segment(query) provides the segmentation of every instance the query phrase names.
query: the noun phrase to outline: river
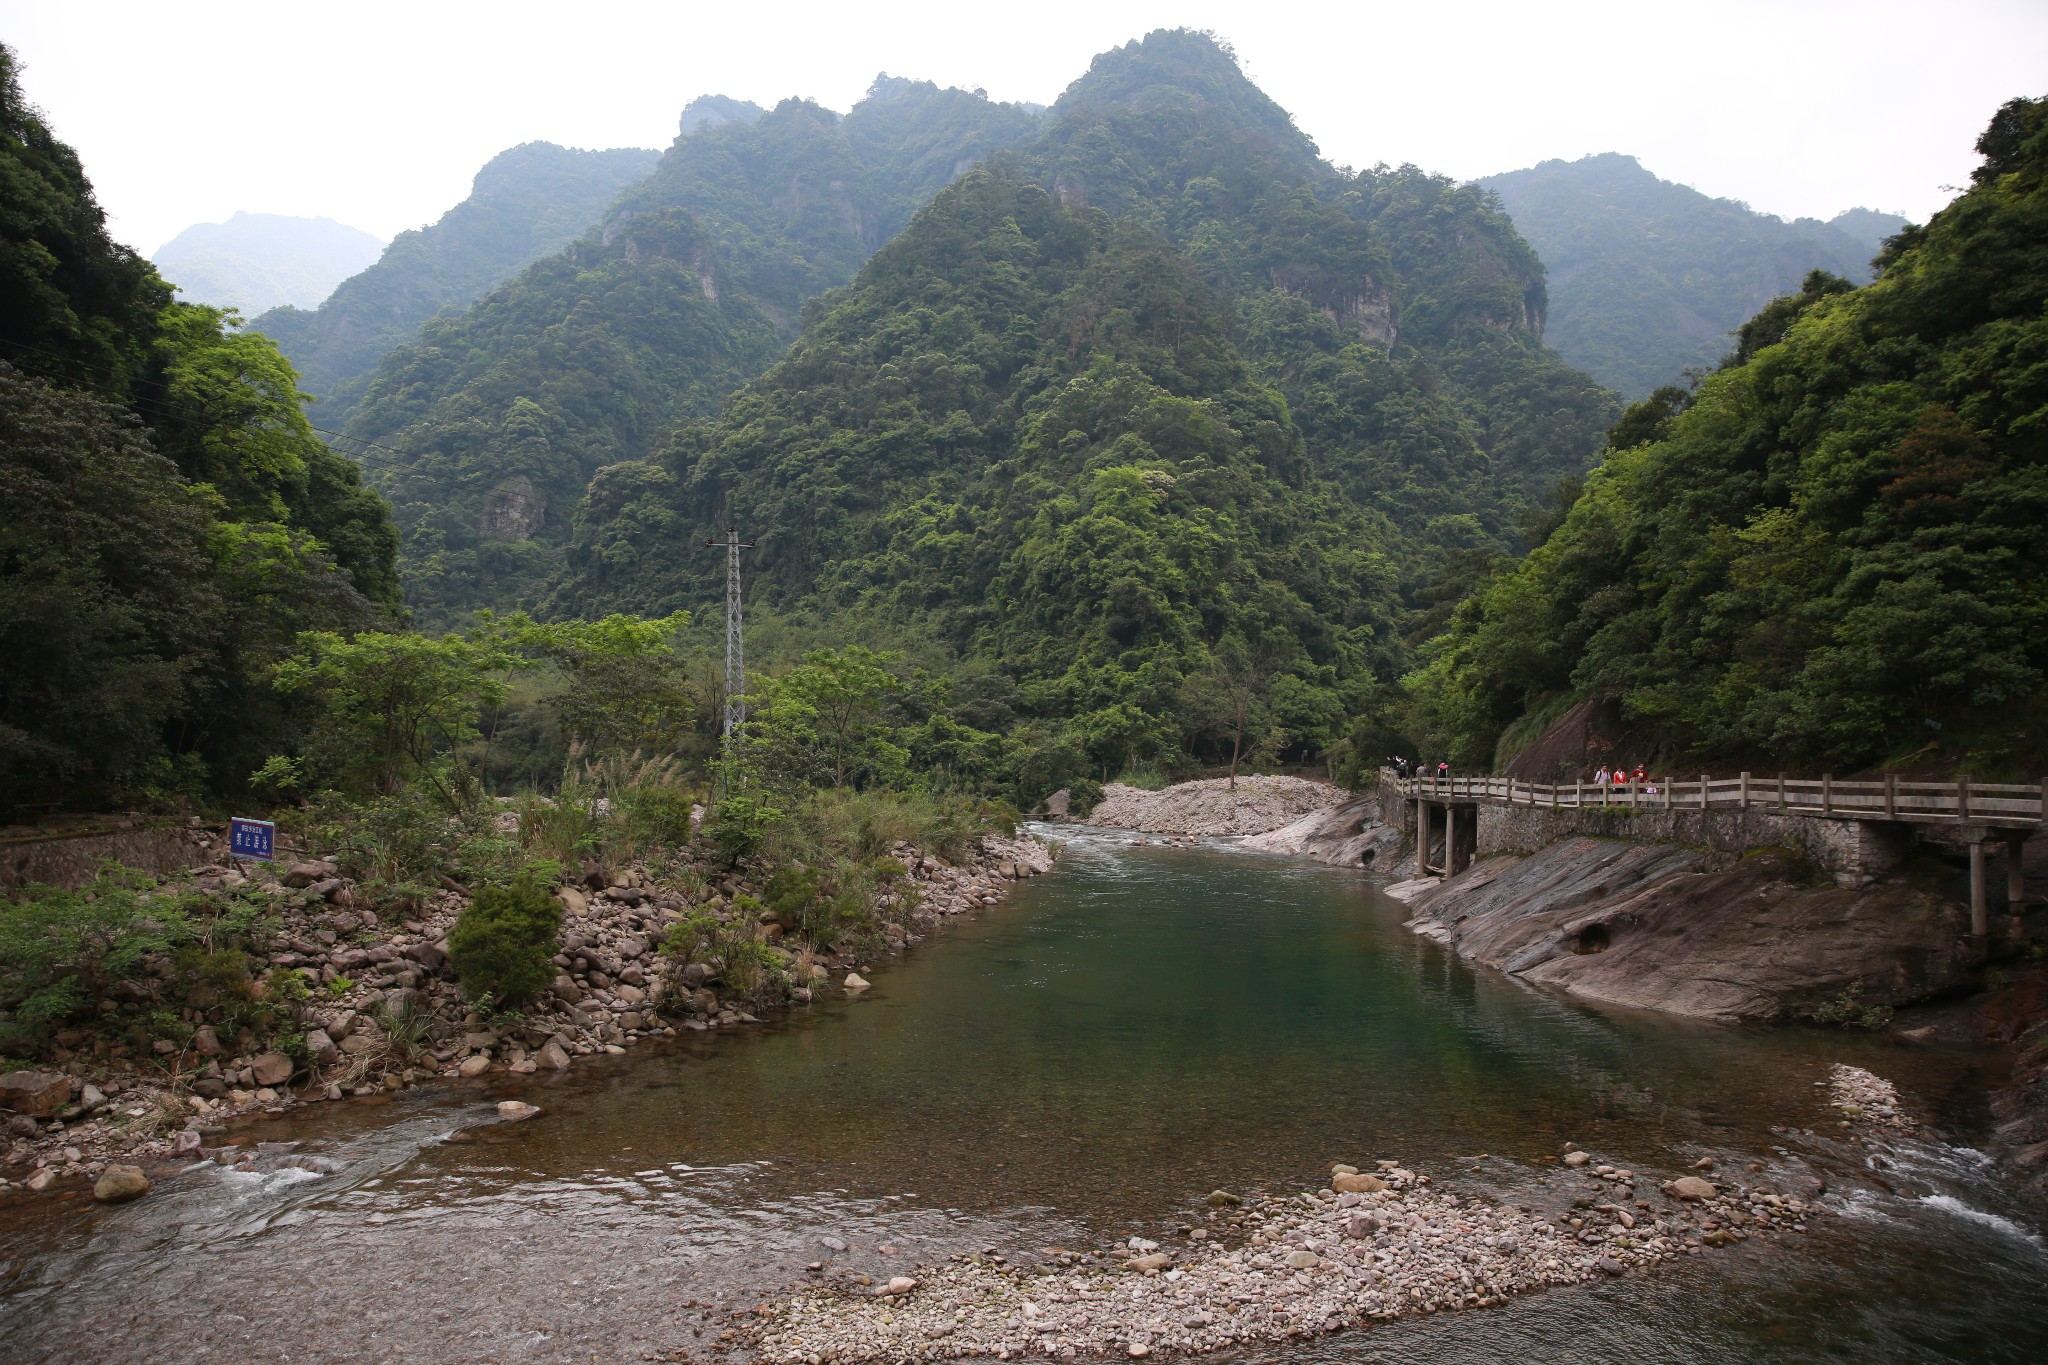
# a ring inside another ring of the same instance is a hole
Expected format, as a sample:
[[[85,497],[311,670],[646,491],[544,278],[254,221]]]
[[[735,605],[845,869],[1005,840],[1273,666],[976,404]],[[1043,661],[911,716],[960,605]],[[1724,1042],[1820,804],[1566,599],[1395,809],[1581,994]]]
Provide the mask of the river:
[[[1950,1135],[1981,1131],[1987,1074],[1977,1058],[1814,1030],[1736,1030],[1587,1007],[1467,967],[1401,928],[1403,910],[1358,875],[1218,846],[1135,846],[1125,834],[1065,830],[1061,867],[873,972],[874,989],[741,1034],[704,1036],[583,1064],[557,1079],[313,1107],[240,1136],[300,1145],[254,1172],[195,1166],[134,1205],[101,1209],[83,1197],[17,1199],[0,1210],[0,1359],[164,1362],[242,1360],[568,1361],[717,1358],[726,1315],[803,1283],[815,1262],[886,1276],[956,1252],[1095,1243],[1186,1226],[1210,1189],[1289,1191],[1323,1183],[1332,1163],[1399,1159],[1450,1187],[1516,1200],[1541,1191],[1565,1145],[1667,1177],[1703,1155],[1826,1179],[1828,1212],[1806,1233],[1760,1238],[1637,1278],[1538,1293],[1499,1308],[1447,1313],[1214,1361],[2033,1362],[2048,1358],[2048,1249],[1980,1154],[1927,1136],[1860,1146],[1843,1140],[1818,1082],[1836,1060],[1876,1070]],[[544,1107],[538,1119],[495,1124],[495,1100],[516,1096]]]

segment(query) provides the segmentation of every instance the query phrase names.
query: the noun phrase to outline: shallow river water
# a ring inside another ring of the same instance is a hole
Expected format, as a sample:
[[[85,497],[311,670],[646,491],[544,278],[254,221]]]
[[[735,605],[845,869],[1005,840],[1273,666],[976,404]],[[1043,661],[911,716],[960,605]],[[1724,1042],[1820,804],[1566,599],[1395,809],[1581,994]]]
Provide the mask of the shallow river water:
[[[1402,909],[1357,875],[1229,849],[1133,846],[1127,836],[1084,832],[1066,842],[1059,870],[871,973],[876,988],[737,1035],[704,1037],[579,1066],[558,1080],[419,1093],[385,1104],[322,1105],[248,1131],[244,1140],[296,1140],[339,1170],[191,1168],[134,1205],[102,1210],[80,1195],[0,1206],[0,1360],[604,1361],[717,1356],[726,1316],[805,1281],[810,1263],[886,1276],[965,1249],[1007,1251],[1173,1233],[1212,1188],[1284,1192],[1323,1183],[1331,1163],[1399,1159],[1449,1187],[1514,1199],[1539,1195],[1566,1143],[1663,1179],[1705,1154],[1827,1180],[1826,1214],[1806,1233],[1759,1239],[1633,1278],[1215,1359],[1235,1361],[2037,1362],[2048,1358],[2048,1246],[1966,1138],[1983,1125],[1978,1061],[1819,1030],[1732,1030],[1585,1007],[1467,967],[1401,929]],[[1947,1136],[1846,1143],[1816,1084],[1838,1059],[1879,1071]],[[493,1101],[513,1095],[544,1106],[539,1119],[496,1125]]]

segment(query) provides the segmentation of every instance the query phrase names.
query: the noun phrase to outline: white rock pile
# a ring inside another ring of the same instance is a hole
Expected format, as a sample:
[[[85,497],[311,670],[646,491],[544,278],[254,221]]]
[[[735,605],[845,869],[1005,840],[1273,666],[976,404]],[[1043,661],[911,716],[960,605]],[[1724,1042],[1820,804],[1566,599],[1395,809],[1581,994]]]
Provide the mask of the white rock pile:
[[[1343,803],[1351,794],[1329,784],[1291,777],[1240,775],[1233,790],[1228,778],[1184,782],[1153,792],[1112,782],[1086,821],[1091,825],[1168,834],[1225,836],[1265,834],[1291,824],[1311,813]]]
[[[1722,1189],[1698,1175],[1672,1182],[1657,1200],[1634,1200],[1634,1173],[1585,1160],[1566,1182],[1591,1181],[1569,1218],[1554,1222],[1521,1208],[1431,1189],[1428,1179],[1387,1160],[1369,1175],[1338,1165],[1328,1189],[1240,1209],[1225,1191],[1209,1197],[1219,1210],[1172,1251],[1136,1237],[1105,1255],[1058,1251],[1034,1269],[975,1254],[876,1286],[862,1277],[810,1289],[764,1309],[749,1338],[766,1360],[787,1363],[938,1361],[981,1356],[1012,1358],[1205,1353],[1247,1343],[1282,1341],[1414,1315],[1489,1305],[1544,1287],[1640,1272],[1654,1265],[1809,1216],[1808,1206],[1764,1190]]]
[[[1896,1086],[1866,1069],[1836,1063],[1831,1069],[1827,1084],[1831,1104],[1846,1125],[1862,1124],[1908,1134],[1918,1128],[1917,1121],[1902,1110]]]

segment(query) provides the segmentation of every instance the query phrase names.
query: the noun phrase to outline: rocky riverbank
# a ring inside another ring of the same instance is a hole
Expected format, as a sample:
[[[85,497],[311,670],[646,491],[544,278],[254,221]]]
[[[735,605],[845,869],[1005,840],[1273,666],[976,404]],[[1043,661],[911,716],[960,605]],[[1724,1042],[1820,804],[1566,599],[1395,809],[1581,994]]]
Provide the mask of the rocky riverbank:
[[[1087,818],[1089,825],[1188,836],[1262,835],[1350,800],[1350,794],[1329,784],[1292,777],[1244,775],[1236,778],[1234,789],[1229,779],[1212,779],[1179,783],[1155,791],[1111,783]]]
[[[1411,929],[1476,962],[1588,999],[1711,1020],[1762,1020],[1842,1016],[1831,1021],[1856,1023],[1892,1008],[1969,985],[1981,956],[1969,944],[1967,907],[1952,897],[1899,878],[1856,889],[1839,887],[1791,850],[1763,849],[1738,857],[1677,845],[1572,837],[1527,855],[1491,855],[1453,878],[1389,888],[1412,906]]]
[[[661,950],[668,931],[690,914],[737,920],[759,890],[744,875],[707,866],[693,868],[689,890],[670,885],[645,864],[589,869],[557,894],[565,907],[556,981],[536,1006],[516,1016],[479,1013],[466,1002],[448,970],[447,937],[468,900],[466,891],[445,888],[396,924],[356,907],[356,888],[322,860],[251,872],[224,860],[189,869],[166,884],[171,890],[252,892],[272,905],[260,942],[270,966],[300,973],[310,995],[295,1032],[266,1040],[198,1024],[183,1045],[161,1039],[140,1051],[125,1036],[66,1029],[50,1065],[0,1076],[7,1145],[0,1149],[0,1191],[102,1180],[110,1167],[176,1162],[213,1147],[237,1118],[283,1114],[296,1105],[376,1095],[415,1086],[566,1070],[582,1058],[622,1054],[644,1040],[760,1024],[745,1002],[722,997],[712,969]],[[884,938],[876,958],[899,953],[947,917],[996,903],[1016,881],[1051,870],[1051,849],[1028,837],[985,836],[959,865],[904,844],[888,851],[905,872],[877,906]],[[805,1004],[820,990],[864,990],[871,957],[796,952],[792,1003]],[[783,928],[764,912],[744,926],[772,943]]]
[[[1557,1285],[1647,1273],[1663,1263],[1780,1230],[1804,1231],[1818,1210],[1819,1181],[1798,1176],[1799,1190],[1712,1175],[1713,1160],[1661,1183],[1572,1149],[1539,1193],[1513,1204],[1449,1191],[1395,1160],[1334,1167],[1328,1187],[1282,1199],[1212,1192],[1168,1244],[1142,1238],[1088,1252],[1048,1247],[1032,1258],[970,1253],[881,1282],[853,1274],[764,1307],[744,1336],[768,1361],[820,1365],[824,1362],[915,1362],[986,1356],[1007,1358],[1199,1354],[1257,1342],[1282,1342],[1398,1318],[1501,1303],[1509,1297]]]

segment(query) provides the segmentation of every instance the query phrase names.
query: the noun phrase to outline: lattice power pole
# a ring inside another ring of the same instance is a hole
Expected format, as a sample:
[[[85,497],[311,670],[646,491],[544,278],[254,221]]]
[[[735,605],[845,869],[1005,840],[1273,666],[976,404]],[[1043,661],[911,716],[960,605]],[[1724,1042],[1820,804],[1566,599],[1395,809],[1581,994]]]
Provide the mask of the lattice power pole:
[[[726,690],[724,712],[724,743],[729,754],[739,744],[746,716],[741,591],[740,550],[754,547],[752,542],[742,542],[736,529],[728,528],[723,537],[705,542],[708,547],[724,546],[726,553]]]

